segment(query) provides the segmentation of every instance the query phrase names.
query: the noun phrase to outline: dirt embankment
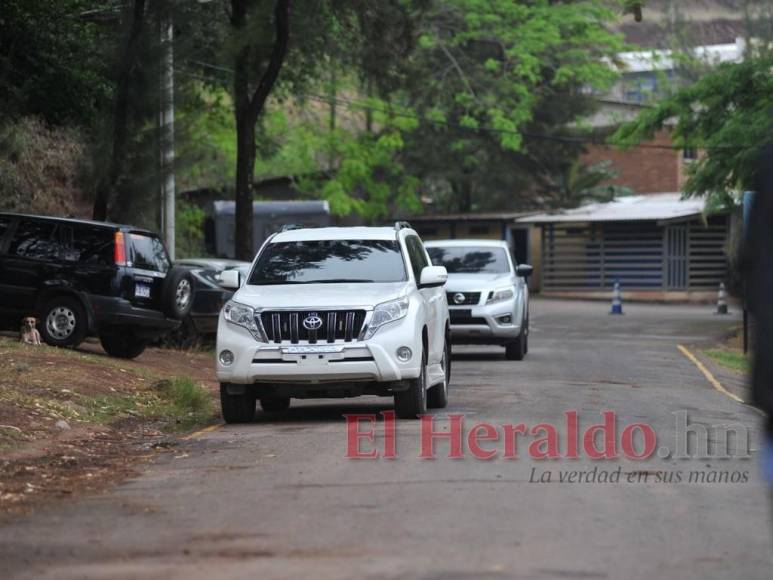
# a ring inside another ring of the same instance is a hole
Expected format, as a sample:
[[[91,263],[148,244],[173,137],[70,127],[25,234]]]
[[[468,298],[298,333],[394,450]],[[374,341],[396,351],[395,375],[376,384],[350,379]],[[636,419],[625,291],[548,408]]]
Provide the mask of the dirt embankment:
[[[189,352],[150,349],[133,362],[110,358],[95,343],[86,343],[78,351],[22,345],[12,338],[0,337],[0,513],[17,513],[43,501],[103,490],[132,473],[138,462],[174,445],[177,435],[215,419],[214,393],[216,388],[211,353]]]

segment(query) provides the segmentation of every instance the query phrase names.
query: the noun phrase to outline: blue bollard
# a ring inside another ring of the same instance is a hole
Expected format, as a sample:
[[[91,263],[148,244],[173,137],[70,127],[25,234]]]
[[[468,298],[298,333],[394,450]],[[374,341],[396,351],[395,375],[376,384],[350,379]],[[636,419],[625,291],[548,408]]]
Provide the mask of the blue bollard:
[[[621,295],[620,284],[617,280],[614,285],[612,301],[612,305],[610,313],[612,315],[623,315],[622,299]]]

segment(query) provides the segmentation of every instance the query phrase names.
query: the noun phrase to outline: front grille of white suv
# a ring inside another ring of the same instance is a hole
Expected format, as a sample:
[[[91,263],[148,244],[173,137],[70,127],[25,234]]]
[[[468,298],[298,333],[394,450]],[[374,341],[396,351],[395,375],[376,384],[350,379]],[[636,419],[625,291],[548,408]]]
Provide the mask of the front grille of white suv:
[[[333,310],[317,311],[309,310],[287,311],[283,310],[277,311],[268,310],[260,313],[260,320],[265,331],[269,342],[279,343],[288,341],[294,344],[305,342],[312,344],[320,342],[333,343],[340,340],[350,342],[357,339],[361,332],[366,318],[366,310]]]

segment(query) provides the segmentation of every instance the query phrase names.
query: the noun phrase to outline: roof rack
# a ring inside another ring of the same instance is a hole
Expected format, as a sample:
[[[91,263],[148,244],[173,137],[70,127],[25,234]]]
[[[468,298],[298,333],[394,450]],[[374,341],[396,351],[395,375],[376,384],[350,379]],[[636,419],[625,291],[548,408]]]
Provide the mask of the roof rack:
[[[403,229],[412,229],[412,227],[410,223],[406,221],[396,221],[394,227],[396,231],[399,231]]]
[[[284,232],[302,229],[306,229],[314,226],[310,226],[301,224],[284,224],[281,228],[280,232]]]

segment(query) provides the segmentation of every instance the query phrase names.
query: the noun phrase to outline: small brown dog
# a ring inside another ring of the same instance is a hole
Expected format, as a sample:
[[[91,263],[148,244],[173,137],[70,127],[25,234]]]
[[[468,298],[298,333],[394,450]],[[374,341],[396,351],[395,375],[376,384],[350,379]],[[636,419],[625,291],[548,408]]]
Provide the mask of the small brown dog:
[[[22,325],[20,331],[20,341],[25,344],[37,345],[41,345],[41,339],[40,334],[36,327],[37,320],[33,317],[25,317],[22,321]]]

